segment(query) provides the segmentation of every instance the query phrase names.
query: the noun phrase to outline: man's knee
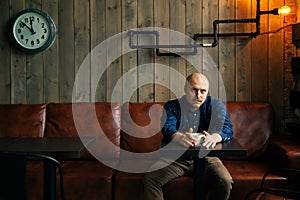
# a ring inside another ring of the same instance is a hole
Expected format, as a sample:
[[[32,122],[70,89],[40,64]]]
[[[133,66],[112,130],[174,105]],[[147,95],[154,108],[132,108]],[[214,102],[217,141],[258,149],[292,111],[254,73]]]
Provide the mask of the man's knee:
[[[161,183],[159,178],[157,177],[156,173],[150,172],[151,173],[146,173],[144,179],[144,185],[152,188],[153,187],[162,187],[162,183]]]

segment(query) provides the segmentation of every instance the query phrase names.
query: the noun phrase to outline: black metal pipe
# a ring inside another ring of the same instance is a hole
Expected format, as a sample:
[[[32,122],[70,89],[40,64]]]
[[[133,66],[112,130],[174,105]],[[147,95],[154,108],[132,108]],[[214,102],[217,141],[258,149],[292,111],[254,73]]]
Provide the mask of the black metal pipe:
[[[155,48],[157,56],[175,56],[177,57],[183,55],[197,55],[197,47],[213,47],[217,46],[218,42],[218,37],[257,37],[260,33],[260,15],[265,14],[278,14],[278,8],[270,11],[260,11],[260,0],[255,0],[257,1],[256,10],[256,18],[238,19],[232,19],[214,20],[213,25],[213,33],[198,33],[194,34],[193,38],[195,42],[199,38],[213,38],[213,42],[204,44],[197,44],[197,43],[185,45],[159,45],[159,35],[158,31],[152,30],[154,31],[128,31],[129,39],[129,46],[132,48]],[[218,24],[227,24],[229,23],[255,23],[256,31],[254,32],[232,33],[218,33]],[[136,34],[151,34],[155,35],[156,42],[155,45],[134,45],[132,41],[132,37]],[[181,52],[164,52],[166,53],[161,52],[159,48],[186,48],[184,49],[193,48],[195,49],[191,52],[192,51],[185,52],[187,51]]]

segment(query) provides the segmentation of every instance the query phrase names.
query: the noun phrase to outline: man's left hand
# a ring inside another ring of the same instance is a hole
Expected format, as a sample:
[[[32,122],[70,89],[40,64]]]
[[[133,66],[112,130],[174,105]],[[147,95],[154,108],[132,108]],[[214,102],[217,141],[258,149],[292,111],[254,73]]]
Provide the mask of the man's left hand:
[[[209,148],[213,148],[217,145],[216,144],[222,141],[222,137],[217,133],[215,133],[209,134],[208,132],[204,131],[202,132],[206,137],[203,143],[202,144],[203,147]]]

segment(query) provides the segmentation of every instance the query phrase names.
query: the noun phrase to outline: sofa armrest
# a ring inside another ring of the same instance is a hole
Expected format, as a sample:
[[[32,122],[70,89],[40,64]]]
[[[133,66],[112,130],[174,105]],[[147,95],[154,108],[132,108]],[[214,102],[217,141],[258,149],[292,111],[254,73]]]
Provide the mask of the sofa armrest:
[[[270,156],[275,165],[279,167],[285,168],[300,169],[300,149],[299,142],[300,140],[288,135],[280,135],[282,136],[277,136],[272,138],[269,148],[270,152]]]

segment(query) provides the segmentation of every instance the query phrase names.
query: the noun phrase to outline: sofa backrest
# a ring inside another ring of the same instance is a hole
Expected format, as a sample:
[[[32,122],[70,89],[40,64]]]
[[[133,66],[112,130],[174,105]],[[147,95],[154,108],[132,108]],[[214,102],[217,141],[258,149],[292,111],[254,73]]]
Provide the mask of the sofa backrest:
[[[90,148],[88,148],[91,154],[95,157],[101,159],[106,157],[111,158],[118,158],[120,150],[119,146],[120,144],[120,115],[121,107],[119,103],[74,103],[76,104],[68,103],[49,103],[47,107],[45,135],[47,137],[91,136],[96,137],[96,143]]]
[[[237,102],[227,102],[227,111],[233,124],[234,128],[234,133],[233,137],[242,145],[247,148],[247,154],[248,158],[258,158],[264,153],[271,138],[273,131],[273,111],[272,107],[269,103]]]
[[[265,151],[269,141],[273,132],[273,109],[269,103],[228,102],[226,105],[229,115],[234,127],[234,133],[233,137],[242,145],[247,149],[247,157],[251,159],[259,158]],[[121,134],[121,148],[131,152],[142,153],[155,151],[160,148],[160,145],[162,134],[160,130],[161,124],[161,118],[163,111],[163,103],[152,102],[154,103],[125,103],[122,108],[122,121],[121,125],[122,129]]]
[[[29,104],[0,104],[0,137],[61,137],[78,136],[78,132],[82,136],[96,136],[96,142],[91,153],[102,157],[117,158],[120,153],[120,147],[127,151],[138,153],[142,153],[151,152],[159,149],[162,135],[160,129],[164,103],[153,102],[149,103],[126,103],[122,106],[118,103],[106,103],[76,103],[76,126],[74,122],[73,111],[74,107],[72,103]],[[258,158],[264,153],[273,133],[273,111],[272,107],[269,103],[239,102],[227,102],[226,107],[234,127],[234,138],[247,149],[249,158]]]
[[[163,110],[163,103],[154,102],[140,103],[136,103],[128,102],[122,105],[122,113],[121,128],[122,126],[121,135],[121,148],[129,152],[142,153],[152,152],[160,148],[162,134],[161,133],[161,118]]]
[[[46,110],[46,104],[0,104],[0,137],[43,137],[44,135],[45,122]]]

